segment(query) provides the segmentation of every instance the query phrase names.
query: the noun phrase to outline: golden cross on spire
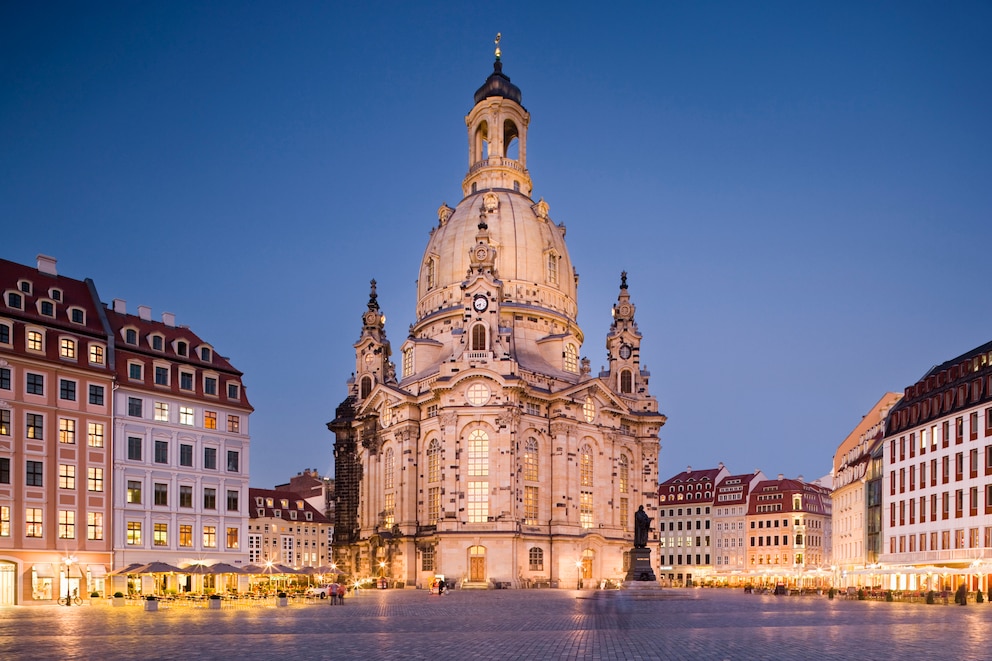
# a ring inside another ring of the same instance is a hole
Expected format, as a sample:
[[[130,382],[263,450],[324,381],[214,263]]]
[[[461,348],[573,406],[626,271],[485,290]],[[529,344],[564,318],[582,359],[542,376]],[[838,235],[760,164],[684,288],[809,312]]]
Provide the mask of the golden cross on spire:
[[[494,42],[496,46],[495,51],[495,56],[498,61],[501,57],[501,50],[499,46],[501,39],[501,33],[497,33],[496,37]]]

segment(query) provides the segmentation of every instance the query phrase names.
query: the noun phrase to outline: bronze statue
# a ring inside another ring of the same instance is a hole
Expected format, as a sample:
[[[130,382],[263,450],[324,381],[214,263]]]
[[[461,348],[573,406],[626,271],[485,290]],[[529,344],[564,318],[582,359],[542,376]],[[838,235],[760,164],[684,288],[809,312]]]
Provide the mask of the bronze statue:
[[[642,504],[634,515],[634,548],[647,548],[648,535],[652,518],[648,516],[644,509]]]

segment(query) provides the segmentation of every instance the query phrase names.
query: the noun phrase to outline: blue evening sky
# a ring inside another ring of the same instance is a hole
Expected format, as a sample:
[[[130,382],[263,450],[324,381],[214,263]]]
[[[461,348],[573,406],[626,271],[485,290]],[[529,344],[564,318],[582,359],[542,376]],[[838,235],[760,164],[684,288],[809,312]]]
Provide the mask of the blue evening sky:
[[[376,278],[389,336],[397,350],[414,318],[417,269],[440,203],[457,204],[467,164],[465,117],[475,92],[492,70],[492,37],[502,31],[504,70],[521,89],[531,120],[527,155],[536,198],[545,197],[555,221],[567,224],[570,255],[580,274],[580,318],[594,372],[605,362],[604,340],[622,269],[627,269],[652,387],[670,421],[662,430],[661,477],[723,462],[732,470],[815,478],[827,473],[836,447],[886,390],[901,391],[931,367],[992,339],[988,268],[992,234],[992,4],[964,2],[815,2],[461,3],[376,2],[4,2],[0,11],[0,257],[32,265],[38,252],[56,257],[62,274],[95,280],[102,298],[174,313],[243,371],[251,402],[252,485],[269,487],[308,467],[332,471],[332,437],[325,426],[344,397],[371,277]]]

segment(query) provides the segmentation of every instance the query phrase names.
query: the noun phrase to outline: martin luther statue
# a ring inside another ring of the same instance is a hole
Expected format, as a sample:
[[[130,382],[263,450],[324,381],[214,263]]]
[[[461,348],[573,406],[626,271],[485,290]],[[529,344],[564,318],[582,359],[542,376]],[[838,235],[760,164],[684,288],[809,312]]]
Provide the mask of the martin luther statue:
[[[644,509],[642,504],[634,515],[634,548],[647,548],[648,535],[652,518],[648,516]]]

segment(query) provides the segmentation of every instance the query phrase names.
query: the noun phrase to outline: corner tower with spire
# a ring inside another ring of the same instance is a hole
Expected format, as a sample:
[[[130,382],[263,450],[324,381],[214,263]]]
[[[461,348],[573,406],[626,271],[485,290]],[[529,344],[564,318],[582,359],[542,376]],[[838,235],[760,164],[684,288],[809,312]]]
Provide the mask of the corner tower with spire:
[[[657,511],[659,431],[665,420],[648,388],[648,373],[640,366],[640,340],[624,272],[608,338],[609,368],[593,377],[588,359],[582,357],[583,333],[578,324],[577,277],[566,246],[564,224],[553,222],[546,201],[532,198],[532,181],[525,162],[529,120],[520,89],[504,74],[498,36],[494,70],[477,92],[467,117],[469,169],[462,183],[462,198],[454,207],[442,202],[430,231],[417,282],[416,318],[399,350],[398,370],[393,366],[374,282],[356,349],[356,374],[330,428],[335,435],[335,464],[350,484],[346,492],[339,491],[334,551],[337,564],[356,576],[384,575],[407,585],[424,585],[438,572],[466,587],[488,587],[497,582],[518,587],[549,581],[574,584],[576,568],[588,583],[624,579],[625,555],[633,540],[633,514],[642,504],[652,517]]]

